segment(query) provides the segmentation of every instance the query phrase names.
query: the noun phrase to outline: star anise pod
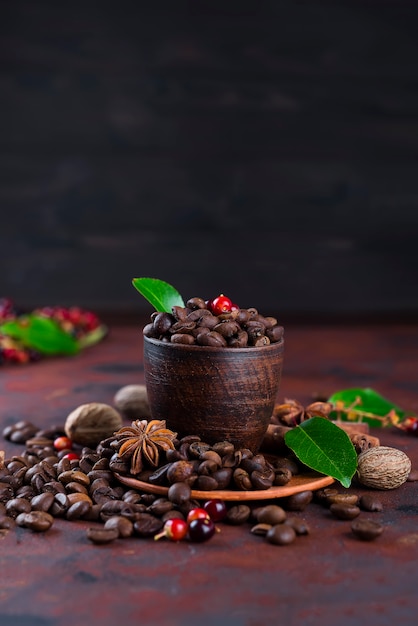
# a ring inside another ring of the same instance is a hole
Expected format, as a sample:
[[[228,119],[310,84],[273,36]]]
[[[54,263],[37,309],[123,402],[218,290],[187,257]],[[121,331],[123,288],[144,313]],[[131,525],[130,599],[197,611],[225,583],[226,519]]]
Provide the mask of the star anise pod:
[[[115,433],[115,439],[121,443],[118,452],[119,459],[125,460],[130,459],[130,470],[131,474],[135,475],[141,472],[145,461],[152,467],[157,467],[159,462],[159,454],[160,450],[165,450],[174,449],[174,440],[178,434],[166,428],[166,424],[165,420],[136,420],[128,427],[123,427]]]
[[[271,421],[291,427],[295,426],[308,419],[315,416],[327,418],[334,407],[331,403],[325,402],[314,402],[305,407],[299,402],[295,400],[285,398],[285,403],[275,405]]]

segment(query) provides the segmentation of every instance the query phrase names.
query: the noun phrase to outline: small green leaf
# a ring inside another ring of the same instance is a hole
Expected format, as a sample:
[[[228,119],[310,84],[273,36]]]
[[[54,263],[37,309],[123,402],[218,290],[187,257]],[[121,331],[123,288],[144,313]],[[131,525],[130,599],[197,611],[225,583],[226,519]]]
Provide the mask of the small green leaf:
[[[77,340],[78,348],[81,350],[90,347],[94,345],[100,341],[106,336],[108,332],[108,328],[103,324],[98,326],[98,327],[82,336]]]
[[[391,412],[396,414],[400,420],[406,414],[402,409],[382,396],[371,388],[351,388],[336,392],[327,400],[337,408],[330,415],[330,419],[340,419],[346,421],[363,421],[367,423],[372,427],[390,426],[393,422],[388,417]],[[338,405],[344,408],[338,411]]]
[[[177,306],[184,307],[185,305],[181,296],[175,288],[169,284],[161,280],[153,278],[134,278],[132,282],[134,286],[150,303],[154,307],[156,311],[163,312],[171,312],[173,306]]]
[[[286,445],[293,451],[299,460],[311,469],[332,477],[339,481],[345,487],[349,487],[353,476],[357,468],[357,453],[347,433],[327,419],[319,417],[312,417],[286,433],[285,438]]]
[[[25,347],[30,348],[47,355],[57,355],[61,354],[66,355],[76,354],[79,350],[76,339],[72,336],[61,329],[57,323],[51,319],[46,317],[34,314],[30,314],[18,318],[12,321],[6,322],[0,326],[0,332],[13,338],[20,341]]]

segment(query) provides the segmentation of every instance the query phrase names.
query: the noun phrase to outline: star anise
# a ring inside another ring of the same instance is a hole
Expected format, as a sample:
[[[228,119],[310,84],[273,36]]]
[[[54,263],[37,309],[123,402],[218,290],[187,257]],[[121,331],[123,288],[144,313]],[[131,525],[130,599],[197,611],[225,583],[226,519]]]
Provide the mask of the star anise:
[[[292,427],[295,426],[308,419],[315,416],[327,418],[334,407],[331,403],[325,402],[314,402],[305,407],[299,402],[295,400],[285,398],[285,403],[275,405],[273,412],[272,421],[281,424]]]
[[[174,442],[177,434],[166,428],[166,424],[165,420],[136,420],[128,427],[123,427],[115,433],[115,439],[121,443],[118,452],[119,459],[125,460],[130,459],[130,470],[131,474],[135,475],[141,472],[144,466],[144,461],[152,467],[157,467],[159,462],[159,454],[160,450],[165,450],[174,449]]]

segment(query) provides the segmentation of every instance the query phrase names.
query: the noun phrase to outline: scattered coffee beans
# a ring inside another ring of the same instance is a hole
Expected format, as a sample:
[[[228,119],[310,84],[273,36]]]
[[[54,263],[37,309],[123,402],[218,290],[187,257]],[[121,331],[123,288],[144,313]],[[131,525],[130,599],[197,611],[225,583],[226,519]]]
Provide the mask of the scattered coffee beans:
[[[192,434],[175,442],[175,449],[169,451],[155,470],[147,470],[136,477],[151,484],[167,487],[167,494],[163,496],[140,492],[123,485],[115,475],[130,471],[117,455],[119,442],[113,438],[104,439],[95,449],[84,447],[77,450],[78,458],[70,459],[60,450],[54,449],[53,442],[64,431],[59,426],[39,431],[32,423],[22,421],[6,428],[3,434],[11,441],[25,445],[25,450],[5,460],[0,472],[0,530],[3,535],[17,526],[36,532],[44,532],[50,529],[56,517],[70,522],[78,519],[95,524],[86,529],[87,540],[98,545],[126,538],[152,538],[159,534],[167,520],[176,518],[186,520],[189,512],[201,506],[198,501],[192,499],[192,489],[200,486],[207,491],[221,489],[263,490],[271,486],[288,482],[300,470],[296,459],[275,459],[243,449],[236,449],[228,440],[210,446]],[[245,504],[226,503],[226,514],[221,520],[231,525],[251,524],[250,532],[274,545],[288,545],[298,536],[307,535],[311,532],[306,520],[297,515],[287,516],[288,511],[301,512],[313,501],[329,509],[333,517],[352,522],[352,533],[360,539],[369,541],[378,537],[384,528],[376,522],[358,517],[361,511],[381,511],[383,507],[374,494],[356,495],[333,488],[326,488],[315,492],[304,491],[282,499],[280,505],[273,503],[258,506]]]

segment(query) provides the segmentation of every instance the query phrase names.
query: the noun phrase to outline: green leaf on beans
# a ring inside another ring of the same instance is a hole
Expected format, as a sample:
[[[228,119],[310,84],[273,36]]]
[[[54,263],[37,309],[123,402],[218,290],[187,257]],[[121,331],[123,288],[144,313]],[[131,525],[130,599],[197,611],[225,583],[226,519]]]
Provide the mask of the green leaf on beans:
[[[70,355],[75,354],[80,350],[77,341],[74,337],[63,330],[60,327],[54,320],[35,314],[29,314],[4,323],[0,325],[0,332],[13,338],[19,341],[27,348],[36,350],[42,354],[51,355]]]
[[[168,283],[158,279],[152,278],[134,278],[132,281],[133,285],[142,296],[159,312],[171,312],[173,306],[185,307],[185,304],[182,297],[176,289]]]
[[[319,417],[312,417],[286,433],[285,438],[285,443],[294,453],[301,462],[311,469],[334,478],[340,482],[342,486],[349,487],[357,468],[357,453],[347,433],[327,419]]]
[[[336,392],[327,400],[335,406],[336,410],[331,413],[329,417],[334,420],[337,419],[354,422],[359,421],[366,422],[372,427],[391,426],[397,418],[401,419],[405,416],[405,412],[399,407],[382,396],[371,388],[351,388]]]

